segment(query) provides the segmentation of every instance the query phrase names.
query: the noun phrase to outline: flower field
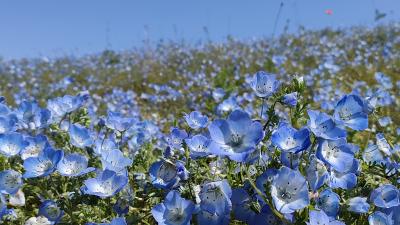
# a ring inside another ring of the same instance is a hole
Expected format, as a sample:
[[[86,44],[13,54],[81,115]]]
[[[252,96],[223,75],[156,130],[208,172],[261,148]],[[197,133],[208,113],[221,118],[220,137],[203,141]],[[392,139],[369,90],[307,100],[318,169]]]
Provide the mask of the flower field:
[[[122,52],[109,51],[80,57],[43,58],[0,61],[0,195],[0,224],[108,224],[213,225],[236,224],[265,225],[273,224],[376,225],[400,225],[400,24],[394,23],[373,28],[355,27],[338,30],[300,30],[295,34],[285,34],[275,39],[258,39],[242,41],[230,37],[223,43],[206,42],[195,44],[161,41],[155,45],[145,44],[140,48]]]

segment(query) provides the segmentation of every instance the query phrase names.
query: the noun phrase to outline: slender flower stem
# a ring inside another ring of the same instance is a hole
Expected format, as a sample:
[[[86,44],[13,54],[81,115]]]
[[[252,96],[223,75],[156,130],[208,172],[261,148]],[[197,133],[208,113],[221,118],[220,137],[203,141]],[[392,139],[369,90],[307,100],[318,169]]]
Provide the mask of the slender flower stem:
[[[262,102],[260,116],[261,121],[263,117],[264,106],[265,102],[265,98],[262,98]]]

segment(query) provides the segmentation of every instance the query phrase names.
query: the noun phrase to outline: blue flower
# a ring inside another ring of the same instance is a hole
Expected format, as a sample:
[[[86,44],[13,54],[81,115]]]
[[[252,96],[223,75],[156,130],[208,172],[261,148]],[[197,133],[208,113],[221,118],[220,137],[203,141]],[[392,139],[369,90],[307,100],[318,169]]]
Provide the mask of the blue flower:
[[[269,97],[275,93],[279,87],[280,86],[280,82],[276,79],[276,75],[275,74],[267,73],[263,71],[258,71],[260,72],[255,73],[251,82],[250,83],[251,88],[253,89],[255,93],[258,97],[265,98]]]
[[[239,107],[236,97],[232,96],[226,99],[218,105],[217,110],[217,112],[221,114],[227,112],[229,112],[235,110],[240,109],[240,105]]]
[[[384,213],[377,211],[376,211],[368,217],[368,219],[369,225],[395,225],[393,222],[392,215],[387,215]]]
[[[239,220],[243,222],[248,223],[256,214],[251,208],[252,200],[248,193],[247,192],[244,188],[237,188],[232,190],[232,195],[231,199],[232,205],[232,209],[235,219]]]
[[[393,224],[395,225],[400,224],[400,214],[398,213],[400,210],[400,204],[399,206],[388,208],[379,209],[382,211],[382,212],[389,216],[393,216],[391,217],[393,220]]]
[[[335,108],[334,115],[335,120],[339,125],[343,125],[348,127],[354,130],[364,130],[368,128],[368,111],[367,106],[363,99],[360,96],[351,94],[353,95],[347,95],[343,96],[341,100],[337,104]]]
[[[34,130],[39,128],[43,128],[47,126],[51,116],[51,112],[49,110],[40,108],[37,102],[33,102],[23,101],[19,106],[15,113],[18,119],[18,123],[21,128],[23,129],[27,129]]]
[[[220,88],[216,88],[212,93],[213,98],[216,102],[220,102],[222,100],[226,93],[224,89]]]
[[[112,219],[113,220],[109,223],[86,223],[86,225],[127,225],[125,218],[121,217],[119,217]]]
[[[127,117],[123,117],[121,113],[116,112],[108,111],[108,115],[106,119],[105,125],[109,128],[114,130],[122,132],[128,130],[134,124],[135,120],[132,118]]]
[[[275,216],[270,208],[266,203],[261,209],[260,213],[258,213],[254,216],[252,217],[248,223],[250,225],[266,225],[264,224],[271,225],[275,225],[282,224],[282,221],[281,221]]]
[[[171,132],[169,136],[167,138],[168,145],[173,149],[178,150],[180,150],[182,147],[183,140],[188,137],[188,134],[185,132],[187,131],[181,130],[180,129],[173,127],[175,128],[171,128]]]
[[[292,169],[297,169],[300,163],[301,155],[302,157],[302,152],[294,153],[293,153],[282,151],[280,156],[281,162],[282,165],[288,167]]]
[[[0,196],[3,192],[3,194],[9,194],[13,195],[16,194],[21,187],[23,183],[22,181],[22,177],[20,173],[16,171],[12,170],[5,170],[0,172]]]
[[[321,211],[312,210],[310,213],[309,218],[310,216],[310,221],[306,223],[309,225],[346,225],[342,222],[338,221],[334,220],[335,221],[330,221],[329,217],[327,216],[325,212],[321,210]]]
[[[105,169],[114,171],[118,173],[122,173],[126,171],[126,167],[132,165],[132,160],[124,156],[124,155],[121,151],[117,149],[114,149],[107,152],[103,152],[101,158],[101,159],[103,170],[105,170]]]
[[[31,157],[26,159],[23,164],[25,171],[24,175],[23,176],[24,178],[43,177],[49,175],[55,171],[57,165],[62,158],[64,154],[63,151],[59,150],[55,150],[50,147],[49,147],[45,149],[36,157]]]
[[[181,179],[181,178],[178,173],[180,172],[177,167],[177,165],[172,163],[172,162],[165,160],[161,160],[156,162],[155,162],[150,166],[149,173],[151,180],[152,183],[155,187],[163,189],[170,189],[176,187]]]
[[[317,208],[322,210],[331,218],[336,218],[337,215],[339,211],[340,205],[340,199],[339,195],[334,192],[330,189],[326,189],[320,193],[316,202],[317,202]]]
[[[75,96],[67,95],[66,95],[62,97],[58,97],[47,101],[47,109],[49,109],[51,113],[52,122],[59,122],[67,113],[71,113],[79,108],[84,104],[88,97],[88,94],[83,93],[82,95],[81,93]]]
[[[326,163],[334,169],[339,172],[344,172],[350,170],[353,165],[354,155],[351,149],[351,146],[347,144],[346,139],[342,138],[344,139],[330,140],[320,139],[316,155],[318,158]]]
[[[370,143],[364,151],[362,156],[363,160],[367,163],[374,163],[378,164],[385,165],[388,163],[389,163],[389,158],[385,156],[383,152],[379,150],[378,146]]]
[[[301,174],[299,171],[290,169],[286,167],[281,167],[277,175],[273,179],[271,186],[271,193],[274,205],[277,210],[282,213],[292,213],[297,210],[302,209],[308,206],[310,202],[308,191],[308,185],[305,178]]]
[[[333,169],[331,170],[329,174],[328,185],[329,187],[334,188],[351,189],[355,187],[357,183],[357,175],[356,175],[359,171],[359,162],[357,159],[353,159],[353,163],[352,167],[348,170],[343,172],[339,172]]]
[[[229,212],[220,214],[216,212],[208,211],[204,209],[201,209],[199,213],[198,211],[197,217],[197,221],[199,225],[228,225],[230,221],[230,216]]]
[[[306,174],[307,174],[306,178],[309,184],[311,189],[315,192],[316,191],[325,184],[325,183],[328,179],[329,175],[327,170],[323,162],[316,158],[315,155],[311,155],[309,161],[310,161],[309,165],[306,170]]]
[[[207,156],[210,154],[209,149],[209,147],[211,140],[206,137],[202,135],[196,135],[190,138],[186,139],[185,140],[185,141],[190,151],[190,157],[195,159],[198,158]]]
[[[87,147],[92,145],[93,143],[89,130],[85,127],[79,124],[71,124],[69,128],[69,134],[71,142],[71,144],[75,146],[75,147],[82,148]]]
[[[347,210],[352,212],[359,213],[367,213],[369,210],[370,206],[367,202],[367,198],[365,197],[354,197],[349,199],[348,198],[347,203],[348,207]]]
[[[346,137],[346,131],[336,126],[336,125],[333,119],[328,115],[322,112],[312,110],[308,110],[308,114],[310,118],[309,123],[308,121],[308,126],[315,135],[315,136],[320,137],[324,139],[335,140],[341,138]]]
[[[373,204],[378,207],[385,208],[389,208],[394,207],[400,205],[400,194],[398,189],[394,186],[390,184],[384,184],[377,188],[377,189],[373,190],[370,196],[370,199]]]
[[[225,214],[229,214],[232,208],[231,198],[232,194],[232,190],[227,180],[223,180],[219,181],[211,182],[203,184],[199,193],[200,204],[200,208],[208,212],[215,213],[220,216]]]
[[[11,157],[19,154],[28,144],[24,139],[22,135],[22,134],[14,132],[10,132],[12,133],[0,134],[0,154],[4,155],[7,157]]]
[[[21,158],[24,160],[30,157],[35,157],[39,155],[45,148],[50,147],[50,145],[46,136],[42,135],[38,135],[34,137],[29,136],[25,137],[25,140],[28,144],[20,153]]]
[[[299,171],[290,169],[287,167],[280,168],[278,173],[273,179],[271,186],[271,191],[272,199],[277,210],[282,213],[292,213],[298,210],[306,207],[310,204],[310,200],[308,194],[308,187],[306,179],[301,175]]]
[[[185,114],[184,118],[185,118],[186,121],[190,128],[197,130],[197,129],[204,128],[206,127],[208,120],[207,116],[202,115],[201,113],[197,111],[194,111],[189,114]]]
[[[1,134],[14,131],[16,130],[16,125],[18,120],[15,114],[9,112],[7,107],[7,112],[4,113],[0,112],[0,134]],[[0,106],[2,105],[0,102]]]
[[[262,125],[258,121],[253,122],[250,117],[246,112],[239,110],[234,110],[229,116],[227,120],[219,119],[214,121],[210,124],[208,128],[212,141],[210,148],[210,152],[217,155],[223,155],[228,156],[232,160],[240,162],[244,161],[255,149],[256,145],[262,140],[264,133]]]
[[[118,146],[113,136],[111,136],[107,138],[106,137],[97,139],[95,142],[94,147],[94,153],[99,156],[103,155],[102,154],[112,150],[118,148]]]
[[[46,200],[40,205],[39,210],[39,215],[41,215],[47,218],[48,220],[54,222],[52,223],[57,223],[62,217],[64,214],[64,212],[58,207],[57,203],[51,200]]]
[[[392,149],[391,147],[387,141],[385,137],[382,133],[377,133],[376,136],[376,143],[379,150],[387,156],[393,155],[392,154]]]
[[[152,215],[159,225],[186,225],[190,224],[191,217],[195,209],[195,206],[193,202],[185,199],[180,196],[179,192],[173,190],[169,192],[165,198],[164,202],[156,205],[151,211]]]
[[[283,103],[289,106],[296,106],[297,104],[298,93],[296,92],[292,92],[294,93],[290,93],[283,96]]]
[[[128,177],[125,175],[119,175],[115,172],[110,170],[106,170],[99,172],[95,178],[90,178],[84,181],[84,185],[81,189],[83,192],[85,194],[98,196],[104,198],[113,196],[124,188],[124,187],[128,182]]]
[[[68,176],[73,177],[80,176],[93,171],[96,169],[92,167],[88,167],[88,159],[83,155],[76,153],[70,153],[72,154],[65,155],[62,159],[57,165],[57,171],[63,176]]]
[[[280,150],[293,153],[296,153],[306,149],[311,145],[310,137],[310,133],[308,129],[307,128],[303,128],[299,130],[297,130],[287,123],[282,121],[279,125],[278,129],[273,132],[271,138],[272,144],[279,148]]]

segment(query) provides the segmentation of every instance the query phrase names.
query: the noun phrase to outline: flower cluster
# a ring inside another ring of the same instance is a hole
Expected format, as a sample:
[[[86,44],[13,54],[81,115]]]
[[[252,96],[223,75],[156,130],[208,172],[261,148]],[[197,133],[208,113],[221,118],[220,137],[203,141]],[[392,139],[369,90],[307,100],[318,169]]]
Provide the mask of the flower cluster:
[[[8,84],[0,100],[0,223],[33,225],[56,224],[109,224],[113,225],[136,224],[187,225],[267,224],[394,225],[400,224],[400,148],[398,111],[400,83],[398,79],[399,28],[394,27],[371,31],[303,34],[281,38],[279,42],[272,40],[276,47],[270,50],[264,41],[245,44],[234,40],[221,46],[212,45],[189,51],[182,47],[161,45],[149,54],[119,54],[107,51],[101,55],[77,60],[68,59],[57,61],[46,59],[17,64],[0,62],[0,72]],[[48,78],[48,71],[54,71],[54,77]]]

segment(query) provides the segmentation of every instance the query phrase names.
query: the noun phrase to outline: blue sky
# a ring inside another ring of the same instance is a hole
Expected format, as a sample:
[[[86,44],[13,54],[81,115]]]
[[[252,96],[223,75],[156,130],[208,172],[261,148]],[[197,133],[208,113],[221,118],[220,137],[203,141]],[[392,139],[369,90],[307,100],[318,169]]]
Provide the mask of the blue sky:
[[[26,57],[70,55],[79,55],[102,51],[106,47],[117,50],[127,49],[143,45],[143,39],[148,39],[154,42],[159,39],[176,40],[184,39],[190,42],[194,42],[208,38],[214,41],[223,41],[228,34],[241,39],[248,39],[255,37],[271,36],[275,19],[281,0],[141,0],[37,0],[33,1],[11,0],[0,1],[0,56],[6,59]],[[284,4],[279,22],[277,26],[277,35],[281,32],[286,22],[290,20],[289,28],[291,32],[295,32],[300,24],[311,29],[316,29],[329,26],[334,27],[356,25],[365,25],[370,26],[374,24],[374,12],[376,8],[389,15],[381,22],[390,21],[400,21],[400,0],[283,0]],[[330,8],[334,14],[328,15],[324,12]],[[208,30],[208,37],[203,30],[205,26]]]

